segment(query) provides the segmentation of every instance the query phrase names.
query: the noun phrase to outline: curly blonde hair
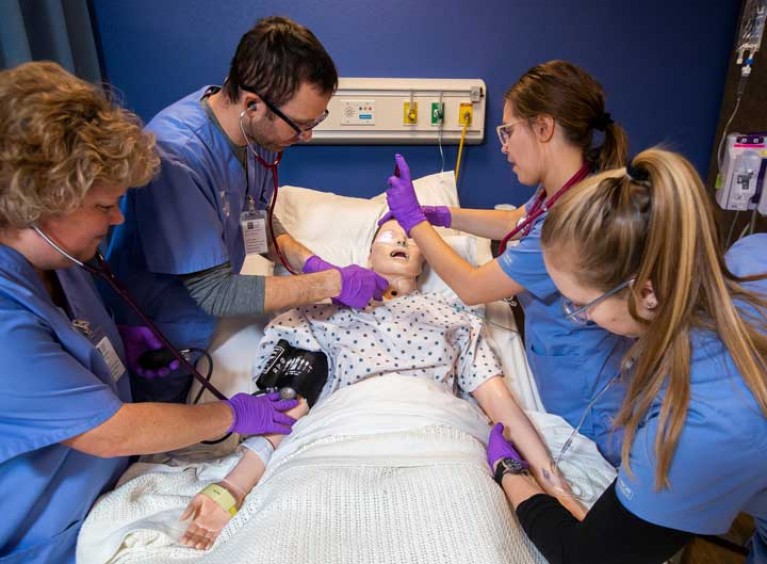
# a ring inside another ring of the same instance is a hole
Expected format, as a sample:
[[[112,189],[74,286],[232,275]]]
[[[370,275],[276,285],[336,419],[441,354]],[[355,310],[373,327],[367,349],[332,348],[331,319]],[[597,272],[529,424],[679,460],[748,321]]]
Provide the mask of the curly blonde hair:
[[[104,183],[130,187],[146,184],[155,174],[159,166],[154,136],[144,131],[138,117],[115,104],[101,88],[74,77],[57,64],[49,62],[33,62],[0,72],[0,228],[13,227],[22,229],[38,223],[41,218],[65,214],[77,208],[95,183]]]

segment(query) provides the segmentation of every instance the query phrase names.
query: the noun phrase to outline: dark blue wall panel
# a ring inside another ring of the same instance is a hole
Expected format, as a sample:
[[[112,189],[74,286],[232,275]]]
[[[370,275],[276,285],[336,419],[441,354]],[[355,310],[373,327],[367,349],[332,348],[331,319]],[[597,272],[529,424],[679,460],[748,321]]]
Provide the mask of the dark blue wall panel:
[[[171,102],[203,84],[221,82],[240,36],[260,17],[276,13],[289,16],[312,28],[335,60],[341,76],[483,78],[488,86],[488,118],[485,143],[465,148],[459,190],[463,206],[489,207],[502,202],[521,203],[532,191],[519,185],[506,163],[492,128],[501,121],[504,91],[532,65],[555,58],[569,59],[593,73],[608,91],[608,110],[628,131],[633,152],[660,142],[687,155],[700,171],[706,172],[713,143],[725,76],[736,28],[739,2],[730,0],[700,4],[683,0],[586,0],[441,0],[360,0],[350,1],[328,0],[218,0],[92,0],[107,78],[124,94],[126,104],[146,119]],[[288,149],[281,167],[281,182],[335,191],[342,194],[368,196],[382,191],[392,168],[392,154],[398,150],[407,156],[416,176],[439,171],[440,159],[437,146],[305,146]],[[453,169],[457,148],[446,147],[446,169]]]

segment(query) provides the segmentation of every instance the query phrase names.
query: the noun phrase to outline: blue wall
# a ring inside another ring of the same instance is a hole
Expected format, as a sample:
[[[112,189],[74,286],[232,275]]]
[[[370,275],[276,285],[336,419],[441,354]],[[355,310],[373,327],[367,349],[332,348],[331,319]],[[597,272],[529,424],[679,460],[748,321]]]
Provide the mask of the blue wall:
[[[608,94],[607,110],[628,130],[633,152],[661,142],[687,155],[702,173],[708,169],[726,71],[737,26],[739,3],[734,0],[706,3],[704,7],[688,0],[543,0],[407,0],[290,0],[132,0],[127,2],[92,0],[107,79],[123,92],[126,104],[148,120],[161,108],[205,83],[221,83],[239,38],[260,17],[272,14],[288,15],[312,29],[335,60],[341,76],[484,78],[488,87],[488,119],[484,144],[465,148],[459,190],[463,206],[490,207],[499,202],[521,203],[532,191],[518,184],[500,151],[493,127],[501,121],[504,91],[532,65],[556,58],[568,59],[586,68],[603,84]],[[392,168],[392,154],[398,150],[407,156],[416,177],[440,170],[439,152],[437,146],[304,146],[288,149],[281,167],[281,183],[318,188],[349,195],[369,196],[382,191]],[[457,147],[446,147],[446,169],[454,168]]]

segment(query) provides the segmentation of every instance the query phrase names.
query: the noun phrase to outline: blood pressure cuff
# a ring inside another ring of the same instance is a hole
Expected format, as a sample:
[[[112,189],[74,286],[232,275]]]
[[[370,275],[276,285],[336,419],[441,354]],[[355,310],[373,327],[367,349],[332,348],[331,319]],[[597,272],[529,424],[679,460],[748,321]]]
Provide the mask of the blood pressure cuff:
[[[268,360],[265,368],[257,380],[257,385],[260,389],[290,387],[306,399],[310,408],[316,402],[327,380],[328,374],[328,364],[326,355],[320,351],[307,351],[292,346],[286,340],[282,339],[277,343]]]

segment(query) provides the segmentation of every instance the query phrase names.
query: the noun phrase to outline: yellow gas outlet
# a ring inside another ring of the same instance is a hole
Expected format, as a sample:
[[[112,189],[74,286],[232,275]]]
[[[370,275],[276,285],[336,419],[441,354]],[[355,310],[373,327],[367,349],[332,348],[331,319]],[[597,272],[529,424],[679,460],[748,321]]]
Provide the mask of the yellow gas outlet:
[[[459,107],[458,118],[458,124],[461,126],[467,125],[471,127],[473,115],[473,105],[470,103],[460,103]]]
[[[418,122],[418,102],[414,102],[411,109],[411,102],[404,102],[403,109],[403,125],[416,125]]]

